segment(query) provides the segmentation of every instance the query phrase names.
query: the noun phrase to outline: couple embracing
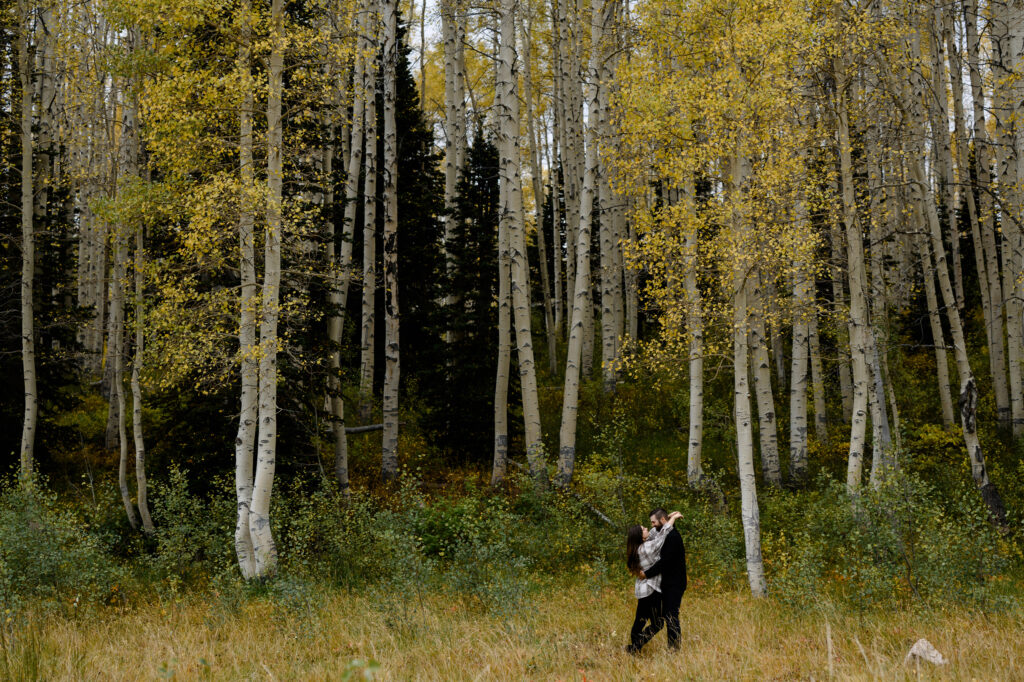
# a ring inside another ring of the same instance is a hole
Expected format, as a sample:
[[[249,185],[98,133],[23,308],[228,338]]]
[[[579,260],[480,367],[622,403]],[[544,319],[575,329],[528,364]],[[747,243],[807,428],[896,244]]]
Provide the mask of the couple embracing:
[[[635,654],[665,626],[667,630],[668,646],[677,651],[680,644],[679,608],[687,585],[685,549],[680,533],[674,528],[675,521],[682,516],[677,512],[668,513],[660,507],[650,513],[651,529],[638,525],[630,527],[627,533],[627,569],[636,577],[635,592],[638,602],[627,652]]]

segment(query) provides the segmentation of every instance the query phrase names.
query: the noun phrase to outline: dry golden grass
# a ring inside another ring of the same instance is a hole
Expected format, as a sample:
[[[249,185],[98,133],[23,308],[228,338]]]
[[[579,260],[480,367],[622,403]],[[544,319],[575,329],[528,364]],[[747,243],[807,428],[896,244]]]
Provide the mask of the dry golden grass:
[[[393,628],[366,597],[338,593],[327,597],[316,613],[286,612],[266,600],[251,600],[233,612],[196,602],[157,603],[75,620],[51,618],[34,623],[33,655],[9,651],[15,665],[7,672],[50,680],[138,680],[159,678],[234,680],[337,680],[355,658],[380,662],[379,680],[691,680],[901,679],[908,678],[1001,680],[1024,679],[1024,624],[1019,613],[984,617],[964,611],[928,614],[896,613],[833,616],[828,619],[833,645],[832,663],[828,661],[824,615],[796,615],[777,605],[734,594],[687,594],[682,607],[683,649],[678,653],[667,652],[664,633],[659,635],[637,659],[623,653],[635,603],[625,589],[582,589],[549,590],[532,598],[509,624],[441,597],[430,597],[410,613],[406,627]],[[949,666],[904,666],[903,658],[914,641],[925,636],[951,661]]]

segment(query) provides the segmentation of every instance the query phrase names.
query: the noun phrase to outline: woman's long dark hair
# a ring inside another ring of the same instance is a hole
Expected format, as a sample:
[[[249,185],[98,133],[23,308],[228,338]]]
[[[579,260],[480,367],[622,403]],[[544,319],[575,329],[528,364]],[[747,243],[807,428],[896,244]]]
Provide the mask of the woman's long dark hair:
[[[643,542],[643,527],[640,525],[634,525],[629,528],[627,532],[626,547],[626,562],[627,568],[632,575],[640,578],[641,569],[638,551],[639,547]]]

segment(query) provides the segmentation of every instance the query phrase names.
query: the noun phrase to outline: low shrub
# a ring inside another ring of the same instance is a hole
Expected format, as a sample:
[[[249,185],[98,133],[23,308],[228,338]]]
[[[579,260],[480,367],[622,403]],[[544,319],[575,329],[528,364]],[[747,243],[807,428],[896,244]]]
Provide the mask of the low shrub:
[[[126,572],[111,556],[101,537],[92,531],[84,521],[38,481],[21,485],[9,480],[0,490],[0,613],[15,613],[25,601],[71,610],[83,604],[120,603]]]

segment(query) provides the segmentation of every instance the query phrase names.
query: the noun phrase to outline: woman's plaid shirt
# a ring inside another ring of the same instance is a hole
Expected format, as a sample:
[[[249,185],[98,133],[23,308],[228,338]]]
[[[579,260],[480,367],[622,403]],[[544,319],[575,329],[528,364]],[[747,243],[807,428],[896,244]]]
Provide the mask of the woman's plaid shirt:
[[[638,553],[641,570],[645,571],[655,564],[660,557],[660,552],[668,533],[668,529],[651,528],[647,540],[640,545]],[[636,578],[635,591],[637,599],[641,599],[661,590],[661,575],[650,578]]]

